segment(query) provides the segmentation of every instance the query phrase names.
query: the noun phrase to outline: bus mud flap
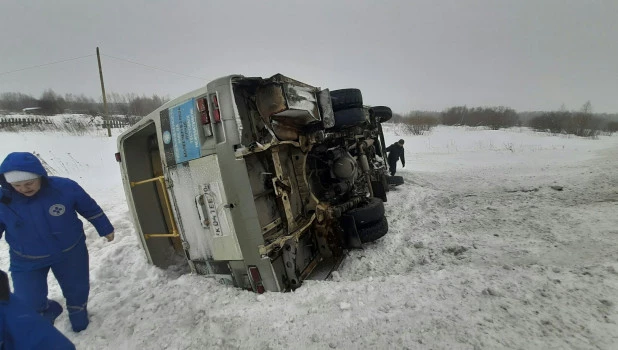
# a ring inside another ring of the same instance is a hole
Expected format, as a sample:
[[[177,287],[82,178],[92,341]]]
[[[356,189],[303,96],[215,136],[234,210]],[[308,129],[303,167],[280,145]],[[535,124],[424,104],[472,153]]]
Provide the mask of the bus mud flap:
[[[354,217],[350,215],[341,215],[341,225],[343,229],[344,233],[343,242],[344,248],[349,249],[362,249],[362,243],[359,235],[357,231]]]

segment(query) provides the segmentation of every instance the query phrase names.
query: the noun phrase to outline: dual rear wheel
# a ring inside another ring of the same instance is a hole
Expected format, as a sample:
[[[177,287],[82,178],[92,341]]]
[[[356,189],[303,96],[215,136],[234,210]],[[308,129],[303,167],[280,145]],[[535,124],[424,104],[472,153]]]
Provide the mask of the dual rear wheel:
[[[368,116],[363,104],[362,95],[360,89],[350,88],[346,89],[334,90],[330,92],[332,105],[335,116],[335,127],[344,127],[358,125],[367,121],[368,117],[377,122],[382,122],[387,121],[392,118],[392,111],[389,107],[383,106],[376,106],[368,108]]]
[[[388,231],[388,223],[386,218],[384,215],[385,213],[383,201],[379,198],[371,197],[366,203],[354,209],[347,211],[345,214],[353,217],[358,235],[362,244],[375,241],[385,235]]]

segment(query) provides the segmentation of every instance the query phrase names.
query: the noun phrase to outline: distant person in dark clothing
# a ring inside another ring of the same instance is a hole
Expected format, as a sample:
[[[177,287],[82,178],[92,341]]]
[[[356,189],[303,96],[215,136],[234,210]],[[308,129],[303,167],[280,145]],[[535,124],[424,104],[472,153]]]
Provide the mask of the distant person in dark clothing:
[[[399,141],[393,144],[386,148],[386,152],[388,153],[388,163],[391,176],[394,176],[396,172],[397,161],[401,159],[402,167],[405,167],[405,161],[403,144],[405,140],[401,139]]]

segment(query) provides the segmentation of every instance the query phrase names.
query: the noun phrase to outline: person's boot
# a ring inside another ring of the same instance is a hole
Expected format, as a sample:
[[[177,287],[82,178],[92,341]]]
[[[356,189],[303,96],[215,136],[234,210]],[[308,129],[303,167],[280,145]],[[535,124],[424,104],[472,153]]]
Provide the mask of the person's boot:
[[[69,318],[74,332],[79,332],[86,329],[89,323],[87,308],[86,306],[72,306],[66,305],[69,312]]]
[[[57,302],[53,300],[48,300],[47,304],[47,308],[41,312],[39,313],[53,325],[58,316],[63,312],[63,309],[61,305]]]

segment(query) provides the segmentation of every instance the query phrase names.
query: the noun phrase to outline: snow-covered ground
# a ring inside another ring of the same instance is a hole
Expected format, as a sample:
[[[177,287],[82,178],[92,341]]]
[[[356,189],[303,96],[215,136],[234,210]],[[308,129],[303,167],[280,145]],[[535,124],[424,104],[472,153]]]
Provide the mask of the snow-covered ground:
[[[72,332],[65,312],[55,324],[81,349],[322,349],[326,348],[351,349],[618,349],[618,135],[587,139],[534,133],[524,128],[497,131],[469,128],[439,127],[426,136],[410,136],[391,126],[386,129],[387,144],[405,138],[407,166],[399,171],[406,183],[390,193],[386,209],[391,230],[383,239],[351,253],[330,281],[309,281],[294,292],[257,294],[219,284],[200,276],[184,274],[177,269],[164,271],[148,265],[134,232],[114,158],[115,140],[101,131],[82,136],[35,132],[13,133],[0,132],[0,159],[12,151],[37,151],[55,175],[71,177],[81,183],[104,208],[116,228],[116,240],[108,244],[87,224],[88,244],[91,256],[91,324],[87,330],[78,334]],[[3,239],[0,245],[0,269],[8,269],[8,248]],[[64,301],[54,279],[50,276],[50,297]]]

